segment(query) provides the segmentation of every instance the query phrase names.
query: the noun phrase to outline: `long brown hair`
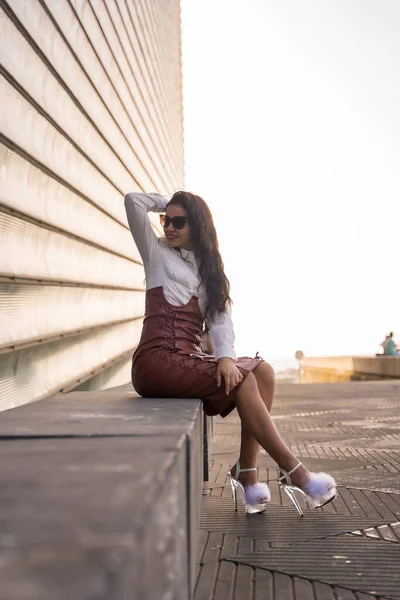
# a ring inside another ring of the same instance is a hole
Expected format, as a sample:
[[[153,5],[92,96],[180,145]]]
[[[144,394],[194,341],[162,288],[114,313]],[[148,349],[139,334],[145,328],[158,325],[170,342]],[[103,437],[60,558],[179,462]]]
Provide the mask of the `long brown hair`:
[[[220,253],[217,235],[211,211],[206,203],[201,197],[185,191],[178,191],[171,198],[169,205],[178,205],[186,210],[191,228],[194,255],[199,259],[199,272],[200,280],[206,290],[207,300],[205,318],[212,320],[216,314],[223,312],[228,304],[233,304],[230,295],[230,283],[224,272],[224,265]]]

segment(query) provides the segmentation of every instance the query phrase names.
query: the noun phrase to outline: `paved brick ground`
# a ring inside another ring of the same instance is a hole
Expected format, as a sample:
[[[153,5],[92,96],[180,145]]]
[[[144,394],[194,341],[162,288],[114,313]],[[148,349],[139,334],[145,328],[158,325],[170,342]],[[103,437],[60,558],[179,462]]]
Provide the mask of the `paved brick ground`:
[[[339,496],[334,503],[315,511],[304,508],[305,516],[301,519],[295,510],[281,494],[275,482],[270,482],[272,502],[264,514],[246,515],[242,509],[235,513],[226,474],[232,464],[236,462],[240,436],[240,424],[236,411],[226,419],[219,419],[216,424],[210,482],[204,484],[202,513],[200,558],[195,600],[365,600],[373,598],[400,600],[400,381],[382,382],[300,385],[282,385],[278,389],[273,410],[274,419],[284,439],[311,470],[324,470],[334,475],[339,485]],[[274,480],[278,474],[276,465],[265,453],[260,453],[260,480]]]

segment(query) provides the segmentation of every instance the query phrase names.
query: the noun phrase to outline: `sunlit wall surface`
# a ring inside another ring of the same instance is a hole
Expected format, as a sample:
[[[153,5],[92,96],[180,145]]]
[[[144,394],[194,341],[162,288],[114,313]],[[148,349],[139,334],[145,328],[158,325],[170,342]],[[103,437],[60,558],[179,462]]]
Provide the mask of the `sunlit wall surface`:
[[[128,191],[159,191],[164,194],[184,186],[180,14],[179,0],[7,0],[0,0],[0,242],[0,410],[73,389],[101,389],[129,382],[131,356],[140,336],[144,306],[144,271],[126,222],[123,197]]]

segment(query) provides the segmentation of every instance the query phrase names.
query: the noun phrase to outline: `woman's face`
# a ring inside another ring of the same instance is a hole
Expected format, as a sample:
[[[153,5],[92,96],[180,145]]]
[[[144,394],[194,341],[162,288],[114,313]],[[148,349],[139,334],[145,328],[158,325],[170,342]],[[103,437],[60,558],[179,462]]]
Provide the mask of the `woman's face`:
[[[192,250],[193,248],[191,229],[187,219],[182,229],[176,229],[171,221],[167,227],[164,227],[164,231],[169,247],[174,248],[183,248],[187,250]],[[169,205],[166,211],[166,216],[172,219],[175,217],[187,217],[187,211],[179,205]]]

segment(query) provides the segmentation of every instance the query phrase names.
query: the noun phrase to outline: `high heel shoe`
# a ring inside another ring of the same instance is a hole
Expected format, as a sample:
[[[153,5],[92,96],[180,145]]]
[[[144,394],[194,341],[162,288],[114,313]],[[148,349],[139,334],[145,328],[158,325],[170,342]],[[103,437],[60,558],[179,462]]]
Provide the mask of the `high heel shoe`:
[[[230,481],[235,508],[236,512],[238,509],[238,491],[241,491],[246,513],[252,514],[264,512],[268,503],[270,502],[270,491],[267,484],[263,483],[258,483],[244,487],[244,486],[239,480],[240,472],[257,471],[256,467],[244,469],[240,469],[239,460],[237,462],[228,473]],[[266,500],[259,501],[260,497]],[[235,469],[235,475],[231,472]]]
[[[337,494],[336,483],[333,477],[325,473],[311,473],[308,481],[302,489],[292,484],[290,476],[303,464],[300,461],[293,469],[288,472],[281,468],[278,483],[282,490],[285,492],[296,508],[300,516],[304,514],[296,497],[296,492],[304,496],[308,505],[312,508],[319,508],[334,500]]]

